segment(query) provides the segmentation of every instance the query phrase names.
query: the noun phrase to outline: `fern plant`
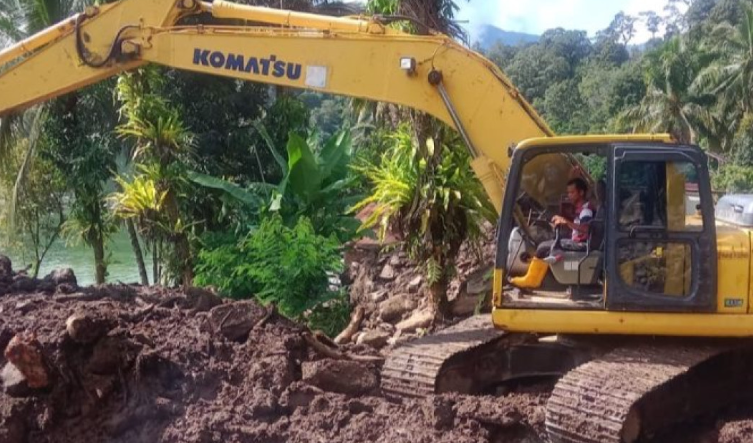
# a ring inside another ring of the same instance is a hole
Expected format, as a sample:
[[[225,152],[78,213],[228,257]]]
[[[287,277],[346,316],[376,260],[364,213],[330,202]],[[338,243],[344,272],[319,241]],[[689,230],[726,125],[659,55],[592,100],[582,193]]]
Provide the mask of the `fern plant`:
[[[304,312],[338,296],[338,292],[330,289],[329,275],[341,272],[340,243],[333,237],[324,237],[316,234],[308,218],[300,218],[293,227],[287,227],[278,214],[263,220],[257,229],[249,234],[238,244],[224,244],[213,248],[207,247],[200,252],[196,269],[196,283],[200,285],[214,285],[223,295],[235,298],[249,298],[254,297],[264,304],[274,303],[282,314],[290,318],[301,319]]]

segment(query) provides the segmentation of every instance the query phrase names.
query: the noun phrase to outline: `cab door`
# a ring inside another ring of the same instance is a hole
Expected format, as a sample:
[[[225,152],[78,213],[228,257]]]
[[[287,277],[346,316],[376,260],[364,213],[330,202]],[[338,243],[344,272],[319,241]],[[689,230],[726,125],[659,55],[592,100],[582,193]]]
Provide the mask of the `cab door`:
[[[716,307],[716,246],[713,205],[705,156],[699,148],[659,145],[625,146],[614,147],[610,175],[610,225],[607,231],[607,310],[696,312],[713,311]],[[700,197],[700,204],[696,204],[696,195]]]

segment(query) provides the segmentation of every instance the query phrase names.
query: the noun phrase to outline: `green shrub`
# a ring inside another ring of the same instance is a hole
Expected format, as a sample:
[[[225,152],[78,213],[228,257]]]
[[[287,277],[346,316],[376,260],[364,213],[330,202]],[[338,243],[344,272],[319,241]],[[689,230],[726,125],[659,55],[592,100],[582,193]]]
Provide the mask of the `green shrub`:
[[[727,193],[746,193],[753,192],[753,167],[730,164],[719,168],[712,176],[712,184],[715,190]]]
[[[365,164],[355,168],[373,184],[371,194],[354,206],[354,210],[359,210],[370,205],[374,206],[372,213],[364,222],[364,227],[376,229],[380,238],[384,239],[389,230],[395,228],[402,234],[411,257],[424,265],[429,285],[450,277],[455,256],[463,241],[468,240],[475,244],[481,237],[481,226],[484,221],[495,222],[496,214],[481,185],[470,166],[470,157],[456,133],[447,130],[440,143],[431,138],[427,140],[428,160],[417,154],[419,147],[409,125],[403,125],[387,137],[391,141],[377,165]]]
[[[214,285],[222,295],[234,298],[249,298],[254,296],[263,304],[275,303],[281,313],[290,318],[301,319],[303,313],[326,301],[336,298],[338,293],[331,290],[328,275],[341,272],[342,267],[339,242],[333,237],[324,237],[316,234],[308,218],[300,218],[292,228],[285,226],[280,216],[273,216],[263,220],[260,226],[237,244],[222,244],[199,253],[196,271],[196,282],[201,285]]]

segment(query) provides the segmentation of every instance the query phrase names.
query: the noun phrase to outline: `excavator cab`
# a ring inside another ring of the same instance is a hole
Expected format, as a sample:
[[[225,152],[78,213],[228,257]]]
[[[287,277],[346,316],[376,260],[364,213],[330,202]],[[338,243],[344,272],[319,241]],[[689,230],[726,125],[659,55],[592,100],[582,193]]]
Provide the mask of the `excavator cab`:
[[[588,143],[586,138],[565,138],[525,141],[514,150],[498,233],[498,252],[496,265],[507,277],[505,289],[498,303],[504,308],[668,312],[708,312],[716,309],[716,245],[713,207],[705,156],[699,148],[658,142],[622,142]],[[586,235],[573,236],[566,228],[555,228],[550,221],[556,214],[573,221],[578,215],[563,197],[566,187],[577,176],[589,185],[582,206],[589,207]],[[521,275],[530,275],[536,265],[542,268],[542,278],[527,286],[515,284],[522,281]],[[688,208],[688,193],[691,189],[698,194],[692,208]]]

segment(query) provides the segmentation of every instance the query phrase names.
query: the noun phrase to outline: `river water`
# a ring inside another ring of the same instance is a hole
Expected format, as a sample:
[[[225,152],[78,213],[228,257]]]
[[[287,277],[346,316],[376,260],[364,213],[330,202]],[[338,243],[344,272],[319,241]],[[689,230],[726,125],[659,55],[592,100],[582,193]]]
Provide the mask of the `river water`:
[[[66,244],[65,240],[58,240],[47,253],[40,270],[39,277],[43,277],[56,268],[68,267],[73,269],[79,285],[84,286],[93,284],[95,279],[94,259],[93,250],[82,244],[76,245]],[[139,283],[138,270],[128,236],[125,231],[121,231],[112,236],[106,247],[106,255],[108,262],[108,270],[107,283]],[[25,255],[20,251],[7,247],[7,237],[4,233],[0,233],[0,254],[9,256],[13,263],[14,270],[21,269],[32,262],[29,255]],[[147,272],[150,278],[152,261],[150,256],[144,250]]]

